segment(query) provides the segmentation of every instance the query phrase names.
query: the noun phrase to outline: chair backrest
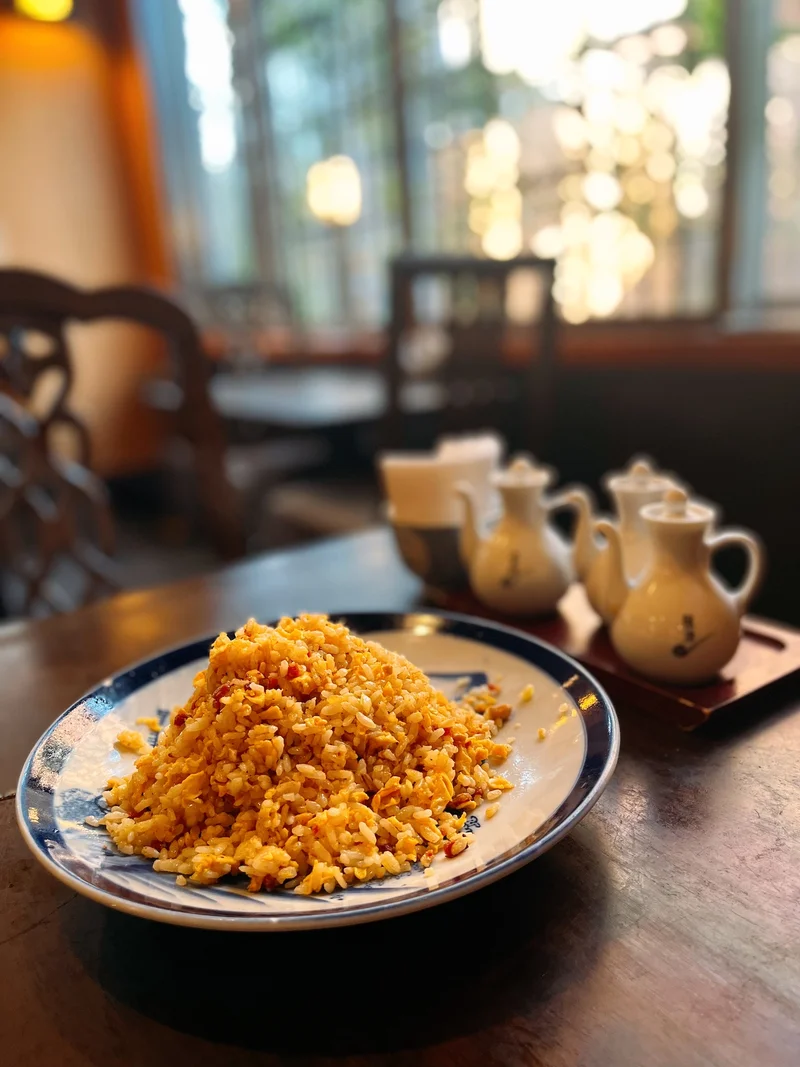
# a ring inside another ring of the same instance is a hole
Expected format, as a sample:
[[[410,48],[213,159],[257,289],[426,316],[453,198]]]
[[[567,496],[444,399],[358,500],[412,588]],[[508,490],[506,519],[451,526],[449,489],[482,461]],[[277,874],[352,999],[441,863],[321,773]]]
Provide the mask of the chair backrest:
[[[546,452],[552,408],[556,359],[557,321],[552,290],[556,262],[531,256],[501,261],[447,255],[425,256],[402,255],[391,263],[391,314],[387,364],[390,397],[385,442],[395,447],[409,444],[410,417],[428,412],[433,434],[491,428],[501,430],[514,448]]]
[[[2,607],[6,614],[26,615],[68,610],[115,590],[118,586],[111,557],[113,546],[113,524],[105,484],[82,464],[50,454],[43,426],[9,395],[0,392],[0,548]]]
[[[198,491],[206,525],[217,552],[229,559],[244,553],[244,540],[236,495],[225,473],[225,443],[223,426],[209,399],[208,384],[210,371],[195,325],[184,311],[164,295],[141,287],[115,287],[90,291],[79,289],[49,276],[29,271],[3,269],[0,273],[0,389],[12,395],[23,407],[29,402],[40,376],[46,372],[60,379],[46,410],[37,414],[38,434],[48,455],[55,455],[54,436],[66,427],[77,438],[77,463],[88,471],[91,465],[88,433],[69,407],[73,368],[65,329],[70,322],[123,320],[150,328],[164,340],[182,400],[177,413],[177,431],[189,442],[197,472]],[[113,373],[113,367],[98,367],[96,373]]]

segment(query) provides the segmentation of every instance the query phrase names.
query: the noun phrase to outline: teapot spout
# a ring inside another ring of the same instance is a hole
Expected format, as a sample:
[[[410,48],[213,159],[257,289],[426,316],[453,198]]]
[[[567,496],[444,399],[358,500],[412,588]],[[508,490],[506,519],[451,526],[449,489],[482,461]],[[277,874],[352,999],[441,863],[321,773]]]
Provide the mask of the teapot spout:
[[[477,510],[475,493],[471,483],[461,482],[456,485],[455,490],[464,503],[464,516],[462,522],[459,539],[459,552],[463,564],[469,568],[481,540],[481,534],[478,527]]]
[[[603,550],[597,549],[602,555],[602,567],[596,567],[591,576],[600,587],[592,590],[593,595],[590,599],[597,603],[599,612],[607,624],[611,623],[618,613],[626,599],[631,587],[624,570],[620,532],[616,525],[606,520],[599,520],[594,523],[593,530],[605,537],[608,546]]]
[[[579,579],[585,580],[599,550],[594,534],[595,517],[593,513],[592,501],[588,493],[579,487],[565,494],[565,500],[574,507],[577,515],[573,538],[573,555],[575,570]]]

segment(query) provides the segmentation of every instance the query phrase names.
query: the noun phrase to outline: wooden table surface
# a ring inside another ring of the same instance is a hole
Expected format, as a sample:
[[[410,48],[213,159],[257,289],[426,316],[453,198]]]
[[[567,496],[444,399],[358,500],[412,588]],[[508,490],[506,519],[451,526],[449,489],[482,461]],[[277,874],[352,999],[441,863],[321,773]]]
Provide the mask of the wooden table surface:
[[[597,806],[572,835],[526,869],[476,894],[418,915],[350,929],[279,935],[221,934],[168,927],[117,914],[77,896],[47,875],[22,845],[9,798],[0,803],[0,1060],[3,1064],[116,1065],[386,1064],[420,1067],[729,1067],[795,1067],[800,1061],[800,692],[796,681],[769,690],[689,736],[621,706],[622,750],[616,776]],[[151,591],[127,593],[73,615],[0,628],[1,724],[0,791],[11,791],[24,756],[41,731],[67,704],[107,674],[166,645],[238,624],[252,613],[263,618],[306,610],[407,609],[419,603],[420,587],[398,564],[387,532],[378,531],[247,562],[218,574]]]

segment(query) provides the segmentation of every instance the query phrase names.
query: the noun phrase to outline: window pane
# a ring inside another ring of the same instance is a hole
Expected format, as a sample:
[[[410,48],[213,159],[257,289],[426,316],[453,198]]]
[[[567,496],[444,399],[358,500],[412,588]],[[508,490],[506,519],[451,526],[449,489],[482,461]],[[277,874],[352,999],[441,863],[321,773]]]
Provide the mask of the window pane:
[[[255,270],[246,168],[242,148],[241,101],[234,91],[231,42],[227,27],[227,0],[137,0],[134,12],[149,57],[157,110],[170,225],[178,267],[183,280],[192,287],[202,284],[220,285],[251,280]]]
[[[707,312],[714,305],[717,239],[724,169],[729,80],[722,54],[723,3],[715,0],[606,0],[602,3],[574,0],[408,0],[404,44],[412,166],[412,194],[418,244],[423,248],[447,248],[506,258],[528,250],[560,258],[555,294],[566,318],[577,323],[591,317]]]
[[[137,6],[157,11],[148,40],[158,88],[165,160],[183,275],[210,285],[261,280],[285,284],[297,321],[310,325],[380,325],[386,318],[386,262],[402,245],[401,198],[395,116],[404,108],[413,246],[418,252],[458,251],[505,258],[527,251],[560,258],[555,293],[564,317],[575,323],[594,318],[707,313],[715,307],[718,238],[725,168],[729,79],[723,52],[723,0],[396,0],[404,98],[394,96],[388,0],[257,0],[228,6],[228,0],[137,0]]]
[[[385,0],[348,0],[347,5],[329,0],[272,0],[259,6],[275,165],[271,193],[276,202],[286,280],[303,322],[311,324],[378,324],[384,315],[386,261],[400,245],[398,204],[399,199],[392,113],[388,102],[391,80]]]
[[[800,2],[780,0],[773,5],[775,18],[775,38],[768,55],[768,101],[766,107],[767,213],[764,253],[764,294],[766,301],[795,301],[800,293]]]

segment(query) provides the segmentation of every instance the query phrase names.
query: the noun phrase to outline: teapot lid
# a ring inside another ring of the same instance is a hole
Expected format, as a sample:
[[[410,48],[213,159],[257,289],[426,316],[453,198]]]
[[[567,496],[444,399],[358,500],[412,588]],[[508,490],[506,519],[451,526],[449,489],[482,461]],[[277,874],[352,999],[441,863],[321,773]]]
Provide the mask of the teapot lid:
[[[657,471],[650,460],[646,457],[640,457],[632,460],[625,472],[611,473],[606,477],[605,482],[606,488],[613,492],[652,493],[666,490],[675,483],[670,477]]]
[[[691,500],[685,490],[674,486],[665,493],[662,501],[650,504],[642,508],[641,513],[642,517],[648,521],[673,525],[696,526],[704,526],[715,520],[717,514],[713,508],[696,500]]]
[[[551,482],[553,475],[552,469],[546,466],[537,464],[531,456],[525,454],[516,456],[507,467],[492,476],[492,483],[497,489],[545,487]]]

